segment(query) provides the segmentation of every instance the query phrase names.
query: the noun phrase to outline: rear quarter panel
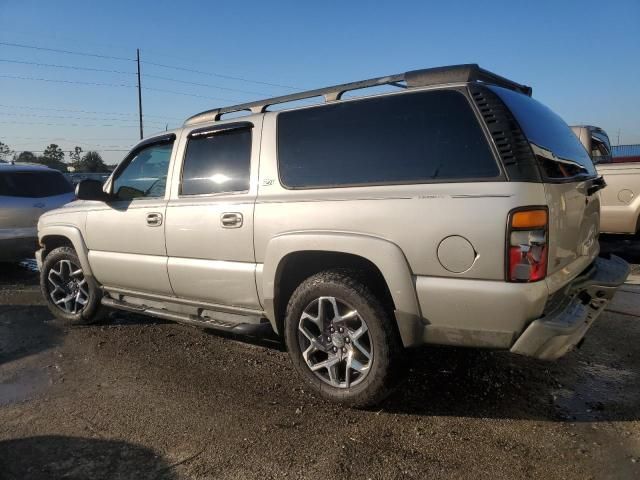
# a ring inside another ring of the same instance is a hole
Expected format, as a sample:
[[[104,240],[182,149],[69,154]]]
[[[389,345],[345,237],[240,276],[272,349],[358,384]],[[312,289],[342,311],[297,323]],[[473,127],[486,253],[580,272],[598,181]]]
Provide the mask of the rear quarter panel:
[[[587,187],[586,182],[572,183],[549,183],[545,184],[547,198],[546,202],[549,208],[549,241],[547,280],[550,293],[557,291],[576,277],[592,263],[599,253],[599,244],[597,240],[600,220],[600,199],[598,193],[590,196],[585,195]]]
[[[370,186],[301,190],[287,190],[280,184],[278,176],[275,134],[276,114],[265,114],[259,177],[259,191],[255,211],[255,238],[256,262],[264,263],[267,246],[277,236],[293,232],[318,231],[361,234],[378,237],[397,245],[403,252],[413,275],[504,281],[505,255],[505,230],[509,210],[519,206],[544,204],[546,200],[543,184],[506,182],[440,183],[411,185]],[[472,245],[477,255],[471,267],[460,273],[450,272],[440,263],[437,252],[440,241],[452,235],[464,236]],[[305,250],[306,245],[300,245],[300,250]]]
[[[632,234],[637,231],[640,211],[640,164],[624,163],[597,165],[597,170],[605,179],[607,187],[601,191],[601,231],[607,233],[615,233]]]

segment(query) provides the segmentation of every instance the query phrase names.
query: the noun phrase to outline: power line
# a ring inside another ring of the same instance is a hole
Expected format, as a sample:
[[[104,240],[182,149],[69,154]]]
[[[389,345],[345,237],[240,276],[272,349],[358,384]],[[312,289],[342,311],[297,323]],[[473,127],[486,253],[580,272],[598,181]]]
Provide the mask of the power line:
[[[202,83],[186,81],[167,77],[145,73],[144,76],[146,77],[164,80],[179,83],[218,89],[237,92],[242,93],[254,95],[269,96],[271,95],[263,92],[250,91],[217,85]]]
[[[125,87],[123,88],[137,88],[137,85],[100,83],[98,82],[91,82],[64,80],[52,79],[35,77],[31,77],[7,75],[0,75],[0,78],[4,78],[24,80],[49,82],[53,83],[76,84],[92,86]],[[146,90],[179,95],[216,100],[221,100],[227,102],[237,102],[237,100],[219,97],[215,97],[193,94],[183,92],[179,92],[171,90],[160,89],[148,87],[142,87],[142,89]]]
[[[114,119],[110,118],[90,117],[82,117],[59,115],[43,115],[23,113],[5,112],[0,112],[0,116],[4,115],[7,116],[15,116],[39,118],[46,118],[69,119],[79,120],[102,121],[115,121],[119,122],[124,121],[131,121],[131,119]],[[146,123],[157,125],[164,125],[167,123],[156,120],[151,120]]]
[[[91,53],[81,52],[68,50],[64,50],[38,46],[15,43],[5,42],[0,42],[0,45],[8,46],[12,47],[54,52],[75,55],[107,59],[129,61],[135,61],[135,59],[113,56]]]
[[[220,97],[214,97],[187,93],[170,90],[160,89],[149,87],[142,87],[143,90],[146,90],[173,94],[193,97],[213,100],[217,100],[227,102],[236,102],[239,100],[234,100],[226,98]]]
[[[129,141],[129,140],[133,143],[137,142],[136,138],[130,137],[104,137],[75,137],[85,140],[122,140]],[[46,137],[42,137],[20,136],[10,135],[11,138],[15,138],[31,140],[45,140],[64,141],[68,141],[73,142],[70,140],[66,139],[62,137],[54,137],[53,140],[50,136]]]
[[[296,87],[280,84],[249,79],[237,76],[226,75],[213,72],[209,72],[171,65],[144,61],[143,64],[164,68],[212,76],[230,80],[239,81],[287,89],[296,90]],[[57,49],[17,43],[7,42],[0,42],[1,45],[18,48],[22,48],[82,56],[98,58],[136,62],[136,59],[124,57],[113,56],[91,53],[69,50]]]
[[[62,142],[72,144],[75,146],[79,146],[80,145],[84,148],[90,148],[121,149],[130,148],[129,145],[109,145],[76,141],[60,137],[51,139],[53,138],[48,137],[44,143],[48,142],[51,143],[57,142],[60,143]],[[12,147],[18,146],[19,147],[26,145],[31,145],[35,142],[32,140],[28,142],[20,142],[18,143],[10,142]]]
[[[52,139],[54,140],[49,139],[45,142],[41,143],[53,143],[57,142],[56,144],[62,143],[66,143],[71,144],[75,146],[81,146],[83,151],[95,149],[130,149],[130,145],[109,145],[97,144],[75,141],[69,140],[62,138]],[[32,145],[33,141],[29,142],[11,143],[10,147],[22,147],[21,150],[32,150],[29,148],[24,148],[25,145]],[[68,150],[67,148],[62,150]]]
[[[92,148],[86,151],[83,150],[84,154],[90,151],[101,152],[128,152],[131,150],[127,149],[96,149]],[[19,150],[13,150],[14,153],[21,153],[25,152],[38,153],[43,153],[47,150],[21,149]],[[64,153],[68,150],[62,149]]]
[[[246,82],[275,87],[289,89],[293,90],[297,90],[299,88],[290,86],[279,84],[261,81],[253,80],[235,76],[225,75],[217,73],[198,70],[158,63],[152,62],[143,61],[141,63],[158,67],[183,71],[222,78],[230,80]]]
[[[67,69],[73,70],[84,71],[88,71],[120,74],[135,75],[135,73],[126,71],[103,69],[87,67],[83,67],[68,65],[50,64],[44,63],[32,62],[9,59],[0,59],[0,62],[19,64],[36,66],[43,67],[47,67]]]
[[[54,143],[58,144],[62,142],[78,146],[80,145],[84,147],[83,151],[99,149],[113,151],[130,151],[131,145],[136,144],[137,140],[132,141],[130,145],[109,145],[94,143],[89,143],[76,140],[72,140],[61,137],[42,137],[38,138],[30,138],[31,142],[23,142],[19,143],[9,142],[11,147],[18,146],[23,148],[18,149],[18,151],[38,151],[29,148],[25,148],[24,145],[28,145],[35,140],[47,140],[43,143]],[[16,137],[10,136],[13,138],[19,138],[21,137]],[[67,149],[62,149],[66,151]],[[17,150],[11,149],[15,151]]]
[[[63,80],[42,78],[8,75],[0,75],[0,78],[4,78],[25,80],[40,81],[56,83],[76,84],[96,86],[124,87],[128,87],[135,88],[135,85],[119,84],[114,84],[94,82]]]
[[[18,122],[0,121],[0,124],[17,125],[30,125],[53,126],[59,126],[86,127],[105,127],[128,128],[137,128],[137,125],[121,125],[105,124],[101,125],[95,124],[80,124],[76,123],[64,124],[55,123],[33,122]]]
[[[64,141],[76,145],[81,145],[87,148],[99,147],[100,148],[107,148],[130,149],[130,145],[111,145],[97,144],[78,141],[77,140],[73,141],[73,140],[62,139],[58,141]],[[134,140],[131,144],[135,144],[138,140]]]
[[[50,108],[44,107],[38,107],[18,105],[12,105],[0,104],[0,107],[7,108],[12,108],[34,110],[59,111],[60,112],[83,113],[90,114],[99,114],[119,116],[127,116],[138,115],[133,113],[112,112],[100,111],[92,111],[73,109]],[[181,118],[146,114],[143,116],[148,117],[166,119],[182,120]]]

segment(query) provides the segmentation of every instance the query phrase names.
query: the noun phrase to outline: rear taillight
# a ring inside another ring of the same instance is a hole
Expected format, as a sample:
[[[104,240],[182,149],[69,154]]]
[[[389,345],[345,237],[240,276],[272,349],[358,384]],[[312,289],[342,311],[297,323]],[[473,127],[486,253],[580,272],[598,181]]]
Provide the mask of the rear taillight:
[[[548,212],[547,208],[533,207],[531,208],[523,208],[513,211],[509,214],[507,235],[507,280],[514,282],[534,282],[544,279],[547,273],[548,251]]]

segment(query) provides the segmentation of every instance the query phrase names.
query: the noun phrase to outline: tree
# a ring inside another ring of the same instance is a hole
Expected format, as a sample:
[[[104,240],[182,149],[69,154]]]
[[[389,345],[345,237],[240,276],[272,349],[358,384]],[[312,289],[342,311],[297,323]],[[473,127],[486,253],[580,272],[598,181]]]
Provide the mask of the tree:
[[[79,163],[77,171],[83,172],[102,173],[107,173],[110,171],[109,169],[98,152],[92,151],[88,151],[82,158]]]
[[[79,171],[80,165],[81,160],[82,148],[78,146],[75,146],[73,151],[69,151],[69,156],[71,161],[71,165],[74,169],[74,171]]]
[[[14,160],[17,162],[29,163],[33,163],[38,162],[37,156],[33,153],[29,151],[24,151],[22,152],[16,156],[14,156]]]
[[[43,153],[43,155],[37,158],[37,162],[49,167],[59,170],[63,172],[67,172],[67,165],[64,161],[64,153],[61,149],[57,144],[49,144]]]
[[[6,161],[12,156],[13,152],[7,145],[2,142],[0,142],[0,161]]]

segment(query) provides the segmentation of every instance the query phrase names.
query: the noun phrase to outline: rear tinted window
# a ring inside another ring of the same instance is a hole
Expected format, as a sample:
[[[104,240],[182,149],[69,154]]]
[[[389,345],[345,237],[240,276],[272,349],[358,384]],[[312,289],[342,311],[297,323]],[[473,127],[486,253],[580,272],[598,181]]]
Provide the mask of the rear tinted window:
[[[0,196],[7,196],[37,198],[59,195],[72,192],[74,187],[61,173],[57,172],[34,171],[32,172],[0,172]]]
[[[550,155],[537,155],[543,173],[548,179],[567,179],[582,176],[596,176],[596,170],[587,152],[577,137],[560,116],[541,103],[527,96],[514,91],[494,86],[488,87],[495,92],[504,102],[514,115],[528,140],[537,146],[552,153],[557,159]]]
[[[195,195],[245,191],[249,190],[250,165],[251,157],[251,131],[248,127],[238,129],[191,137],[188,141],[183,170],[181,191],[181,195]]]
[[[335,104],[280,113],[278,117],[278,157],[281,182],[287,187],[302,188],[372,184],[417,183],[450,179],[465,179],[498,177],[500,172],[491,151],[466,98],[457,91],[435,91],[396,95]]]

